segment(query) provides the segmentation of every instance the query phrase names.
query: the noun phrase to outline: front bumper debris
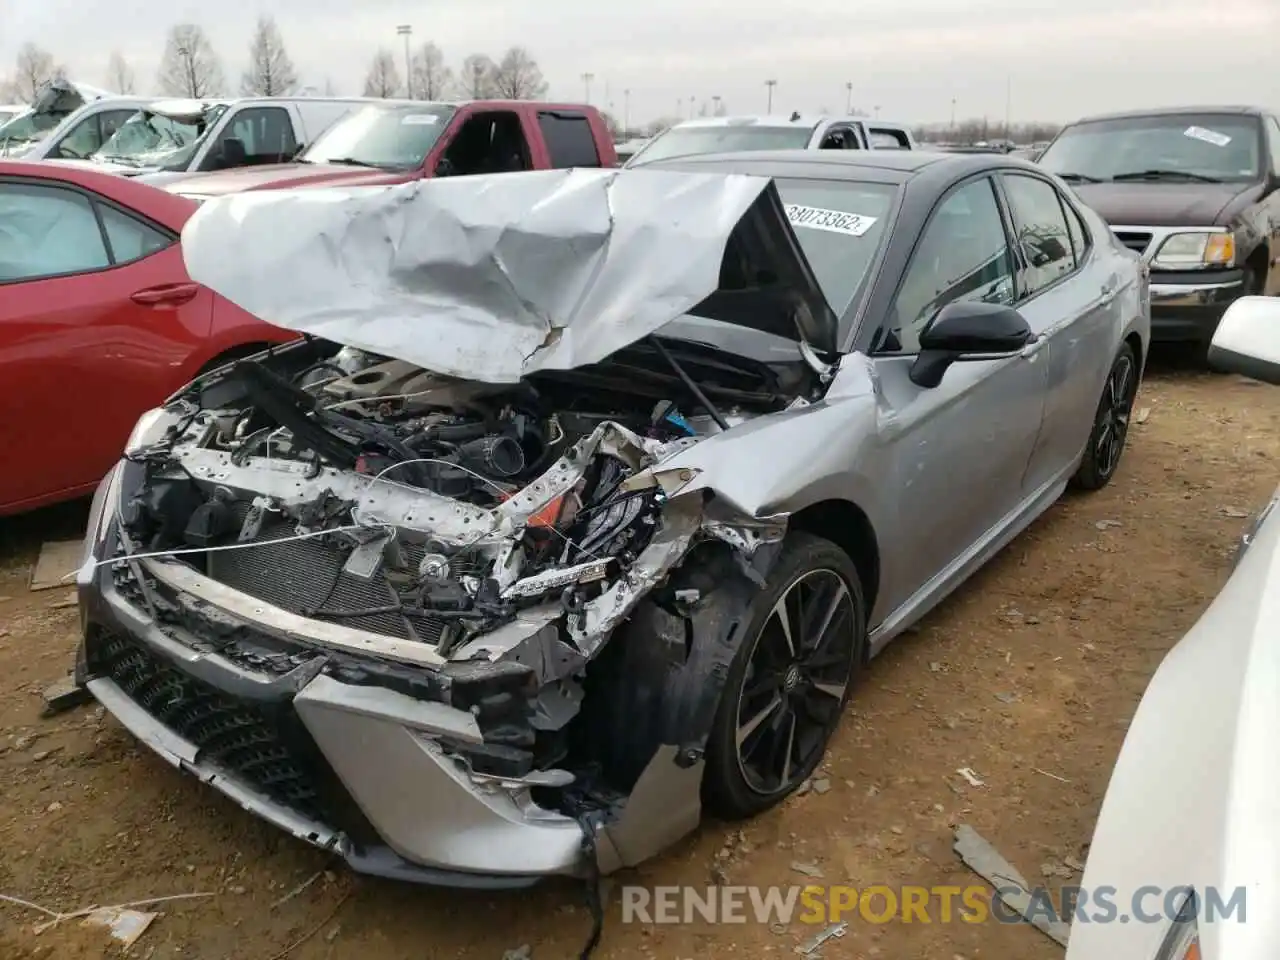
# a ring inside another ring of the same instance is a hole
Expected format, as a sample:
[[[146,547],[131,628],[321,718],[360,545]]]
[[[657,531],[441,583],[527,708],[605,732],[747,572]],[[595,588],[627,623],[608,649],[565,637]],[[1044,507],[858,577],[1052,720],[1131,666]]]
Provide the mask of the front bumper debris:
[[[358,872],[416,882],[459,887],[520,888],[552,875],[583,876],[594,871],[585,858],[584,829],[594,829],[595,867],[605,874],[646,857],[655,841],[666,844],[698,824],[701,763],[681,766],[674,762],[674,748],[663,748],[652,760],[620,819],[586,823],[536,803],[539,770],[524,777],[480,773],[485,745],[476,713],[433,699],[429,683],[417,690],[398,681],[394,667],[382,682],[356,668],[320,671],[333,652],[300,651],[259,624],[196,601],[209,619],[188,618],[182,627],[157,623],[147,610],[151,601],[183,602],[181,595],[155,577],[145,562],[82,568],[78,582],[84,635],[77,659],[77,679],[137,738],[170,764],[195,775],[243,807],[303,841],[341,856]]]

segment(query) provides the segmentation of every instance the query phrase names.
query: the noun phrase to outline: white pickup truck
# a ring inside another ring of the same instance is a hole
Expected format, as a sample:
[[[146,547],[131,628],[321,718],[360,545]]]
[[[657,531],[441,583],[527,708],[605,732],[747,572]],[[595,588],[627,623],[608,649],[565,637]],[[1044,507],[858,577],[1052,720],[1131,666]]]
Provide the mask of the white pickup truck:
[[[806,149],[880,149],[911,150],[917,148],[909,127],[903,124],[862,117],[839,117],[794,113],[790,115],[766,115],[702,118],[689,120],[675,125],[648,141],[625,165],[631,167],[661,160],[712,153],[748,151]]]
[[[247,98],[236,100],[183,100],[134,97],[105,99],[84,105],[22,157],[26,160],[54,160],[126,176],[172,174],[279,163],[289,160],[335,120],[368,101],[358,98]]]

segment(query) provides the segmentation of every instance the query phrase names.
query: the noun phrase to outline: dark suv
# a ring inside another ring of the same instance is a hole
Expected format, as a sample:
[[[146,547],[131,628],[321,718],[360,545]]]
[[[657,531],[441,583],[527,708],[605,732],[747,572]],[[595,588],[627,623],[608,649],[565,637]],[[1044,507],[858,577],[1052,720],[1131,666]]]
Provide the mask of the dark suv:
[[[1038,163],[1073,185],[1079,196],[1109,223],[1120,240],[1150,264],[1152,339],[1208,343],[1227,304],[1245,294],[1280,295],[1280,120],[1267,110],[1243,107],[1158,109],[1088,118],[1067,126],[1042,154]]]

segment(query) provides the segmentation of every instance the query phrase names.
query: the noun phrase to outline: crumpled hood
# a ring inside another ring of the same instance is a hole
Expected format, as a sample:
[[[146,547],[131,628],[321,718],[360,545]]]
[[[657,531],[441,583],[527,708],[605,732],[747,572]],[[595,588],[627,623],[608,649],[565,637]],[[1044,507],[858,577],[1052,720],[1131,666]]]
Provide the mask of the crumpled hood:
[[[820,350],[834,350],[837,323],[787,222],[781,201],[770,179],[745,175],[577,169],[426,180],[396,186],[247,193],[209,200],[187,223],[181,240],[189,276],[269,323],[418,365],[436,373],[493,383],[513,382],[537,370],[566,369],[596,362],[688,313],[809,342]]]

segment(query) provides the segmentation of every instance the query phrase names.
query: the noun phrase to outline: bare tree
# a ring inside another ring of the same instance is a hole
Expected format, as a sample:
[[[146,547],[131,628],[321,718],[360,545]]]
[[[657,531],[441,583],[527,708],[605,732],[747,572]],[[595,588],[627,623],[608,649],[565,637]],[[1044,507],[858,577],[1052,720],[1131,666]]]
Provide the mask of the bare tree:
[[[471,54],[464,60],[458,79],[458,84],[463,98],[477,100],[495,97],[495,74],[498,66],[485,54]]]
[[[428,42],[421,46],[413,56],[411,62],[413,90],[421,93],[423,99],[432,101],[443,99],[453,84],[452,72],[445,64],[442,52],[436,44]]]
[[[393,55],[387,48],[380,48],[374,56],[365,80],[364,95],[369,97],[388,98],[394,97],[401,91],[401,81]]]
[[[33,43],[26,43],[21,48],[17,56],[15,72],[12,82],[19,101],[31,103],[39,91],[63,72],[56,64],[52,54]]]
[[[273,17],[263,15],[258,21],[250,49],[249,67],[242,75],[240,89],[243,96],[279,96],[293,93],[298,88],[298,78],[291,60],[286,50],[279,30]]]
[[[221,65],[207,36],[198,24],[178,24],[170,29],[158,76],[159,88],[166,94],[197,99],[221,95],[225,90],[225,79]]]
[[[536,61],[525,47],[518,46],[508,48],[492,73],[494,91],[499,98],[515,100],[528,100],[539,99],[545,96],[548,86]]]
[[[119,94],[133,94],[137,91],[134,73],[126,60],[119,51],[113,51],[110,56],[107,69],[107,88]]]

